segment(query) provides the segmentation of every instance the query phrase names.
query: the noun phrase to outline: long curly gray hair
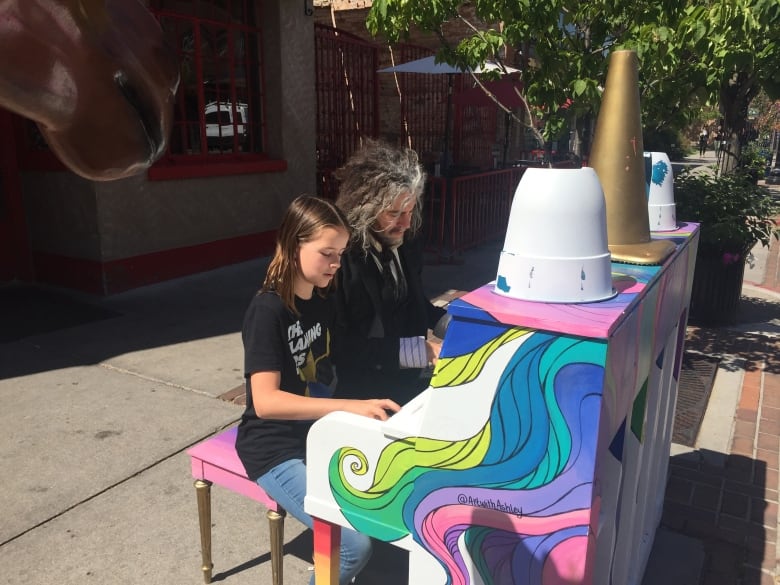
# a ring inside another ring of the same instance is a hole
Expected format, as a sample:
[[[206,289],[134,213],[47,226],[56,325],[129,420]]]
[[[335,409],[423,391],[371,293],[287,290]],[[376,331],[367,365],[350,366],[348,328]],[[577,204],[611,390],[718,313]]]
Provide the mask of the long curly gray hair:
[[[337,170],[334,175],[340,182],[336,205],[345,213],[352,229],[352,242],[366,253],[375,239],[372,233],[372,228],[381,212],[391,207],[399,195],[406,193],[415,203],[409,233],[414,234],[422,224],[420,199],[424,188],[426,176],[415,151],[407,148],[395,148],[383,142],[369,139],[364,142],[364,146],[353,154],[343,167]]]

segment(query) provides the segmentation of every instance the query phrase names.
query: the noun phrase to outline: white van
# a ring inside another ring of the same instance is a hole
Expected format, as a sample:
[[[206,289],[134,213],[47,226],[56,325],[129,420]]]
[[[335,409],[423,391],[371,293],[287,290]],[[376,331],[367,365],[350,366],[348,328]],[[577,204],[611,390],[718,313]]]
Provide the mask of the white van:
[[[237,102],[234,109],[232,102],[209,102],[205,107],[206,133],[208,148],[219,148],[223,150],[232,150],[234,134],[238,136],[238,145],[245,145],[247,135],[248,107],[246,103]]]

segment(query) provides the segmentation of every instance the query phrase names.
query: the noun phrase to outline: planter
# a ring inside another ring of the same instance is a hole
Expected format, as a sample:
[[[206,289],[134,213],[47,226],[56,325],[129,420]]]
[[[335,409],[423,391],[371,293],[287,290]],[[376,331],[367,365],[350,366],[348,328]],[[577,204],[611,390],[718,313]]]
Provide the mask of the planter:
[[[742,172],[713,175],[708,172],[684,172],[674,179],[677,216],[701,225],[689,316],[691,322],[707,325],[725,325],[736,323],[747,254],[756,242],[768,247],[773,236],[777,237],[778,232],[774,220],[779,211],[770,191],[766,187],[756,185]]]
[[[744,274],[747,250],[735,254],[700,250],[697,256],[690,303],[689,320],[691,324],[712,326],[717,325],[730,325],[736,323]]]

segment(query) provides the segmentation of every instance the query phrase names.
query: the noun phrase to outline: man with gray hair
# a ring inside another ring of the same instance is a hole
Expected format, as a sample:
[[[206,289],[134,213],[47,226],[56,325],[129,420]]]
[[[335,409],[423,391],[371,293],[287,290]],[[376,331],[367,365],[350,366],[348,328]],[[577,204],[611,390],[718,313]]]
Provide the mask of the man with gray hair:
[[[416,236],[421,224],[421,199],[426,177],[416,153],[410,149],[398,149],[378,141],[367,141],[334,176],[341,182],[336,203],[345,213],[353,229],[349,250],[342,257],[336,290],[337,308],[334,355],[338,378],[337,396],[353,398],[386,395],[402,405],[428,386],[431,366],[438,357],[440,344],[426,339],[427,330],[433,328],[446,311],[433,305],[424,294],[421,275],[423,260],[421,241]]]

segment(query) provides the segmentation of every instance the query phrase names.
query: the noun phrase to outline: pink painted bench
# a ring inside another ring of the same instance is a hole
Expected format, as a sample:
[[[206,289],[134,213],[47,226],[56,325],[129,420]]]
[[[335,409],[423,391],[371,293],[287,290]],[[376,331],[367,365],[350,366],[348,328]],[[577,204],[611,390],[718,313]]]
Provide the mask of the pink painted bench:
[[[202,567],[205,583],[211,583],[213,566],[211,552],[211,485],[216,484],[261,503],[266,507],[270,530],[270,552],[272,568],[272,585],[283,585],[283,534],[285,511],[256,484],[247,477],[244,468],[235,451],[235,441],[237,428],[233,427],[205,440],[187,450],[191,459],[192,475],[195,479],[199,519],[202,559],[203,563]]]

